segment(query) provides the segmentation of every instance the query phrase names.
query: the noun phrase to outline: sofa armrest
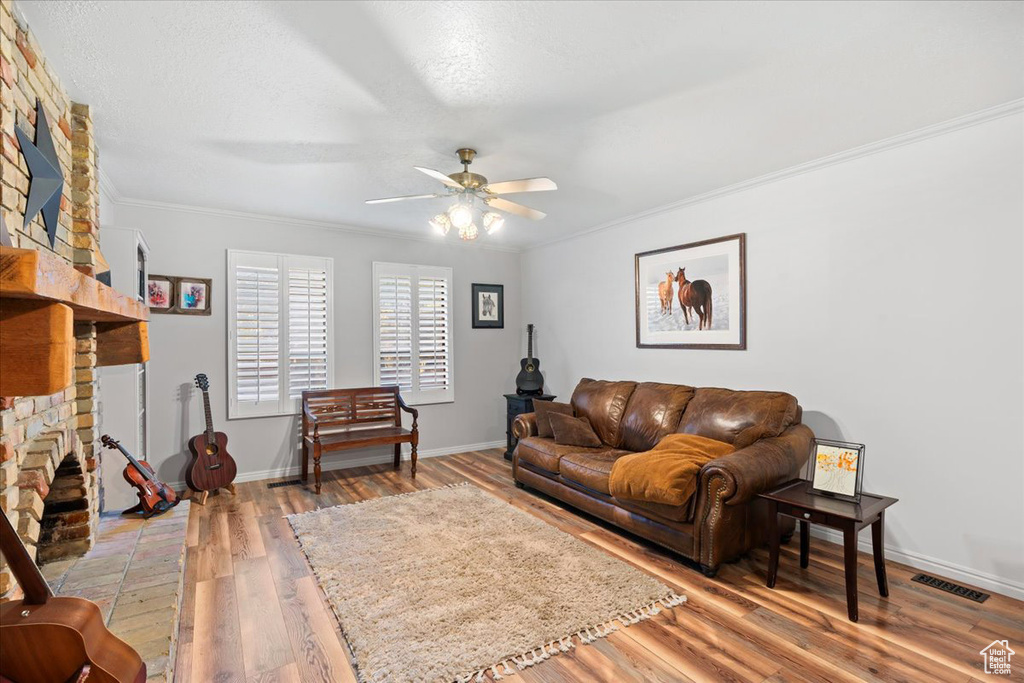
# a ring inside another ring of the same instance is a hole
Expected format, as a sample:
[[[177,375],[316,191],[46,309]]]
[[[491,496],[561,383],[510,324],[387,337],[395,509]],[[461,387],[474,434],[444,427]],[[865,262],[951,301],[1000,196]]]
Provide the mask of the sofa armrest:
[[[790,428],[780,436],[757,441],[752,445],[706,463],[701,471],[700,480],[705,481],[712,477],[719,476],[724,480],[725,487],[720,496],[726,505],[738,505],[751,501],[761,493],[793,479],[798,478],[809,456],[814,435],[812,431],[802,423]]]
[[[512,432],[516,439],[519,440],[532,436],[536,436],[538,433],[535,413],[524,413],[517,416],[512,425]]]

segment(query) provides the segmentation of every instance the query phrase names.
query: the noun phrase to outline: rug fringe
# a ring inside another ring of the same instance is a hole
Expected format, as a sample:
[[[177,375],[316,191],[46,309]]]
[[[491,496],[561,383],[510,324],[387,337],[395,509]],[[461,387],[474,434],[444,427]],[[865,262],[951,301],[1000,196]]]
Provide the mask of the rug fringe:
[[[577,647],[572,638],[576,637],[582,644],[589,644],[598,639],[606,637],[619,629],[652,618],[666,609],[670,609],[687,601],[687,597],[673,592],[664,597],[646,604],[635,610],[620,615],[606,622],[589,626],[555,640],[547,642],[517,656],[500,661],[491,666],[455,677],[456,683],[484,683],[486,671],[490,670],[493,680],[498,681],[525,669],[539,664],[553,656]]]

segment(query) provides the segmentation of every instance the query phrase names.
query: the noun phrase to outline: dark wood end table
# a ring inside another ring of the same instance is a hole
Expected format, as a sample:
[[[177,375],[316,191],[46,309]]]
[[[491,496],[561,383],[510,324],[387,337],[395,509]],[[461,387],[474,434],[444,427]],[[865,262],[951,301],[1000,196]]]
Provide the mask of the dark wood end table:
[[[512,425],[516,417],[521,414],[534,412],[533,401],[538,400],[553,401],[557,396],[546,394],[505,394],[507,405],[506,419],[507,427],[507,448],[503,458],[507,460],[512,460],[514,451],[518,441],[512,433]]]
[[[888,597],[888,590],[884,556],[884,522],[885,510],[899,499],[862,492],[860,503],[849,502],[814,492],[809,481],[798,480],[789,482],[759,496],[769,502],[769,530],[770,552],[766,586],[770,588],[775,586],[778,568],[780,538],[777,515],[786,515],[800,521],[800,566],[806,568],[809,562],[809,525],[813,523],[841,530],[844,538],[844,558],[848,613],[849,619],[854,622],[858,621],[858,590],[857,586],[858,532],[870,524],[872,531],[873,554],[878,588],[881,596]]]

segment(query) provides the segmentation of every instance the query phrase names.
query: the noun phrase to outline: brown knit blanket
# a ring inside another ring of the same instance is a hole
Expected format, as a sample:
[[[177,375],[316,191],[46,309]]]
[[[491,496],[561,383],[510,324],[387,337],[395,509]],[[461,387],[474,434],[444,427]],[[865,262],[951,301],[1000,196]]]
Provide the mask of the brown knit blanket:
[[[734,451],[734,447],[730,444],[697,435],[683,434],[672,434],[663,438],[652,450],[624,456],[614,462],[610,476],[610,493],[619,499],[679,506],[685,504],[696,490],[697,476],[705,463]]]

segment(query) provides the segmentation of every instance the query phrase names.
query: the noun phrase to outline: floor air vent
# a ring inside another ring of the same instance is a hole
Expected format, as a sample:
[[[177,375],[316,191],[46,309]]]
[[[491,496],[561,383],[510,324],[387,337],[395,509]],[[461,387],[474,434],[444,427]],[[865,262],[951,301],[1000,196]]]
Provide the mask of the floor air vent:
[[[270,489],[288,486],[302,485],[302,481],[298,479],[295,480],[291,480],[269,483],[267,484],[267,488]]]
[[[914,581],[981,603],[988,599],[991,595],[986,593],[972,589],[935,577],[925,574],[917,574],[911,579]]]

